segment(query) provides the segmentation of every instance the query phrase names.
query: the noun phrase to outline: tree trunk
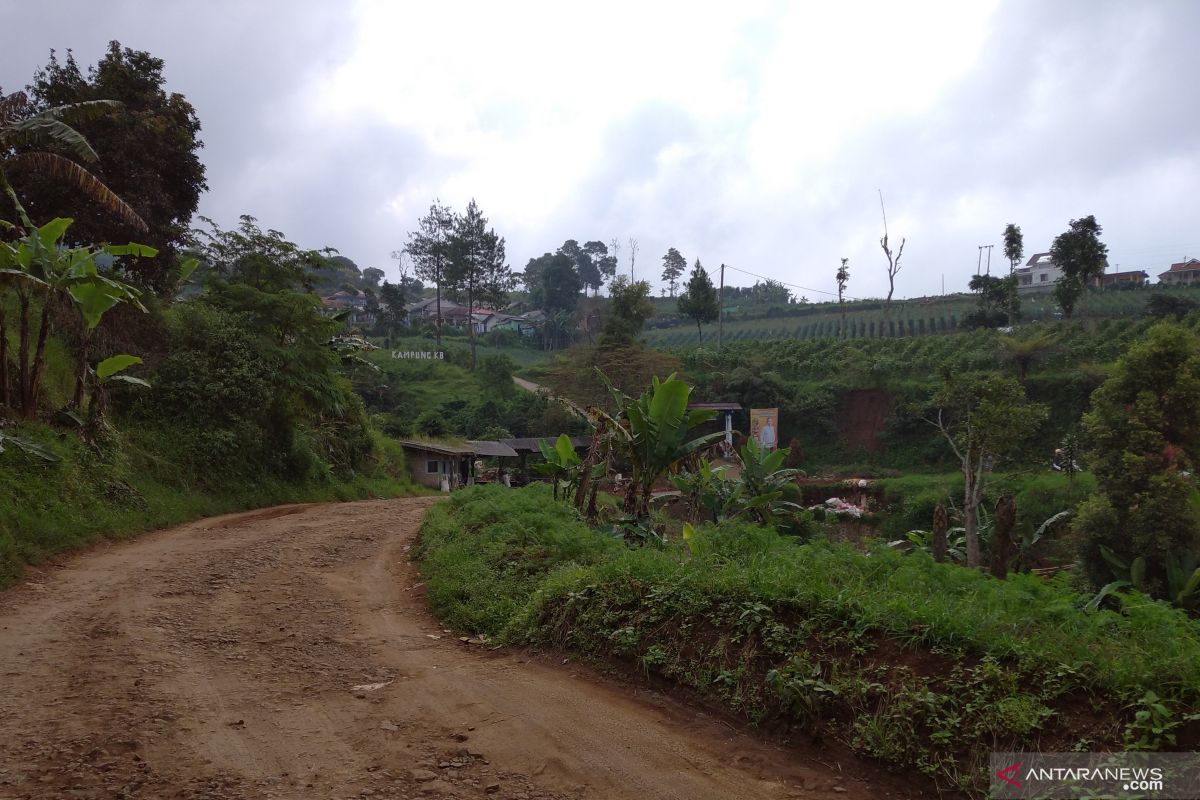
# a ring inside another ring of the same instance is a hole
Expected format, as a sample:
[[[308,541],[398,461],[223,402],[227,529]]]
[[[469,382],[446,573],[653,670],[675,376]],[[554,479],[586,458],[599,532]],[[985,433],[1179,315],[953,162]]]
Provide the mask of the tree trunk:
[[[6,319],[6,297],[0,293],[0,410],[7,409],[10,405],[10,397],[8,365],[8,345]]]
[[[468,285],[468,323],[470,335],[470,344],[471,354],[470,367],[473,372],[476,367],[476,335],[473,317],[473,285]]]
[[[436,346],[439,351],[441,350],[441,333],[442,323],[441,300],[441,288],[440,267],[438,280],[435,283],[436,309],[436,318],[435,322],[436,326]]]
[[[628,515],[635,515],[637,510],[638,500],[638,493],[639,485],[631,479],[630,484],[626,491],[623,506],[623,512]]]
[[[993,576],[1000,579],[1006,579],[1009,561],[1014,543],[1012,534],[1015,526],[1015,505],[1014,498],[1010,495],[1004,495],[997,502],[995,513],[995,525],[991,547],[991,560],[990,571]]]
[[[978,514],[982,491],[982,477],[981,473],[982,461],[982,455],[977,463],[971,460],[968,454],[967,459],[967,468],[964,474],[965,481],[964,496],[964,523],[966,543],[966,559],[968,568],[977,568],[981,566],[982,560],[979,537]]]
[[[45,353],[45,347],[50,326],[50,298],[46,297],[44,301],[27,392],[24,403],[23,414],[28,419],[36,418],[41,379],[44,367]]]
[[[933,519],[931,549],[934,560],[940,563],[947,561],[947,540],[948,518],[945,505],[940,503],[935,507]]]
[[[697,325],[699,339],[699,343],[702,347],[703,342],[701,324],[698,320]]]
[[[30,342],[29,319],[29,306],[30,300],[28,294],[23,291],[18,291],[19,311],[18,377],[17,396],[23,413],[25,409],[24,405],[29,381],[29,346]]]
[[[577,510],[582,514],[589,495],[589,486],[592,482],[591,473],[598,459],[601,446],[602,436],[601,432],[598,428],[594,433],[590,444],[581,466],[580,481],[576,492],[575,503]]]
[[[85,332],[77,362],[76,371],[76,379],[71,407],[82,410],[87,374],[87,363],[89,352],[91,336],[91,332]]]

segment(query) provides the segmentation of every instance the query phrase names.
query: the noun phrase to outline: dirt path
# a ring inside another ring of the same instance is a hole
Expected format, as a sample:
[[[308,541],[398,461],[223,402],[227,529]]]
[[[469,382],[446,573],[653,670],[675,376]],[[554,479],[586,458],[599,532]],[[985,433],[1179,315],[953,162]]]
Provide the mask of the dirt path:
[[[519,798],[722,798],[877,798],[899,795],[771,746],[656,694],[620,687],[575,666],[462,643],[439,627],[425,608],[417,573],[405,555],[431,498],[277,508],[216,518],[93,550],[0,595],[0,798],[413,798],[425,796]]]

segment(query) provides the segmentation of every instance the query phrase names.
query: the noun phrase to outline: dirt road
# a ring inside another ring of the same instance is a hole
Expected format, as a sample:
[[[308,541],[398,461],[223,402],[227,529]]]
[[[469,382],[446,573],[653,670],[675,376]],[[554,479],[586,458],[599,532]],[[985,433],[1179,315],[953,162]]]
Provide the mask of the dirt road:
[[[777,748],[655,694],[617,685],[572,664],[469,644],[442,630],[425,608],[418,574],[406,556],[429,498],[276,508],[206,520],[79,554],[0,595],[0,798],[412,798],[434,796],[473,798],[846,798],[896,797],[896,792]]]

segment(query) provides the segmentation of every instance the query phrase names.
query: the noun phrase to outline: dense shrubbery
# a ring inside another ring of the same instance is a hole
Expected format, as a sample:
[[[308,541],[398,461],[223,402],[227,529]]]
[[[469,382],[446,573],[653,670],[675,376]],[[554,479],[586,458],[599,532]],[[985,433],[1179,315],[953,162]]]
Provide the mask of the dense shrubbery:
[[[1126,603],[1123,613],[1082,611],[1086,598],[1064,582],[1017,575],[1004,582],[932,559],[876,549],[868,553],[818,540],[805,544],[744,523],[702,527],[689,542],[635,550],[588,528],[568,507],[552,502],[547,486],[515,491],[483,487],[459,493],[428,515],[419,552],[432,606],[455,628],[512,642],[531,642],[579,652],[604,662],[618,661],[690,686],[756,721],[780,720],[838,739],[860,752],[900,766],[916,766],[944,785],[979,788],[988,752],[996,749],[1120,746],[1144,736],[1134,716],[1150,690],[1165,702],[1170,724],[1148,743],[1166,748],[1196,733],[1184,723],[1186,712],[1200,705],[1200,625],[1165,605],[1142,600]]]

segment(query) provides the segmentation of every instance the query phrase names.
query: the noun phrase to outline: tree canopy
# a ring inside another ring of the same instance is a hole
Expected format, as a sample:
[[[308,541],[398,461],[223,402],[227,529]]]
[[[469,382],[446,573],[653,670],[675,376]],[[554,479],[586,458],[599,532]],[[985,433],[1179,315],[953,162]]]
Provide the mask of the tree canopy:
[[[1170,559],[1200,546],[1200,517],[1195,502],[1195,493],[1186,474],[1195,469],[1195,456],[1200,450],[1200,339],[1180,326],[1166,323],[1154,326],[1144,340],[1132,346],[1109,377],[1092,395],[1091,410],[1083,416],[1089,465],[1096,477],[1101,492],[1083,503],[1076,526],[1084,535],[1083,562],[1090,578],[1099,587],[1113,577],[1101,547],[1128,563],[1140,557],[1146,565],[1146,586],[1155,596],[1164,596]]]
[[[1067,318],[1071,317],[1076,303],[1092,279],[1103,275],[1107,262],[1107,246],[1098,238],[1103,230],[1093,215],[1070,221],[1068,230],[1055,238],[1050,253],[1052,261],[1063,273],[1055,288],[1055,296]]]
[[[646,320],[653,316],[655,309],[650,299],[650,285],[643,281],[630,282],[623,276],[618,276],[610,286],[611,299],[601,338],[601,346],[628,345],[634,343],[640,335]]]
[[[47,65],[36,74],[30,89],[34,110],[106,100],[120,102],[121,110],[78,120],[76,126],[99,157],[87,167],[141,216],[149,230],[143,232],[136,223],[113,214],[93,198],[81,197],[75,185],[62,181],[59,176],[21,167],[14,169],[13,178],[33,219],[68,217],[76,220],[70,231],[72,243],[139,240],[159,251],[157,259],[130,260],[125,266],[135,279],[160,292],[173,288],[173,273],[179,252],[187,245],[189,226],[202,192],[206,190],[205,169],[199,158],[201,125],[194,109],[182,94],[165,91],[164,60],[112,41],[102,59],[84,74],[70,51],[62,62],[52,51]]]
[[[671,247],[663,257],[663,269],[661,277],[663,281],[667,283],[670,297],[675,298],[680,276],[685,272],[687,267],[686,260],[675,247]]]

